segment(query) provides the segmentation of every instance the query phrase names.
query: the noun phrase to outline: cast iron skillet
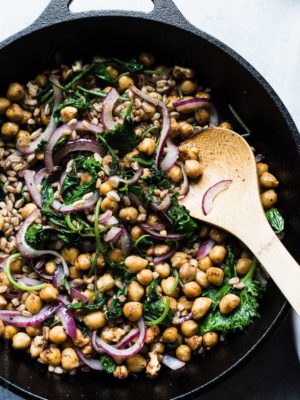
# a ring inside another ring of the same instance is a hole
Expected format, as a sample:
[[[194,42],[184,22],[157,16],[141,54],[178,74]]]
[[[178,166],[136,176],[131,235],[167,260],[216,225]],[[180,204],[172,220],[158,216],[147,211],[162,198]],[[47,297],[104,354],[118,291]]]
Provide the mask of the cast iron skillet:
[[[176,63],[195,67],[198,72],[199,80],[213,89],[214,97],[221,104],[233,104],[253,131],[253,144],[267,155],[272,169],[281,181],[280,192],[280,206],[287,223],[285,243],[294,256],[300,260],[299,240],[300,236],[300,196],[298,188],[300,169],[300,141],[297,130],[285,107],[269,85],[246,61],[222,43],[189,24],[170,0],[153,0],[154,8],[151,13],[116,11],[98,11],[74,14],[70,13],[68,7],[70,0],[53,0],[41,16],[28,28],[0,44],[0,62],[1,74],[0,93],[4,91],[8,82],[25,80],[54,63],[54,54],[59,51],[68,58],[98,54],[125,56],[137,55],[141,51],[152,51],[159,60],[169,65]],[[177,372],[163,370],[159,378],[154,381],[143,377],[134,378],[121,382],[99,373],[79,374],[75,377],[53,375],[46,372],[46,368],[32,360],[25,354],[15,352],[6,344],[0,343],[0,374],[2,383],[30,398],[86,400],[99,398],[124,400],[175,399],[194,396],[214,385],[227,375],[234,372],[263,342],[279,324],[288,308],[284,298],[271,281],[260,309],[261,317],[245,332],[228,337],[226,343],[216,348],[204,357],[195,358],[183,369]],[[226,106],[222,112],[226,116]]]

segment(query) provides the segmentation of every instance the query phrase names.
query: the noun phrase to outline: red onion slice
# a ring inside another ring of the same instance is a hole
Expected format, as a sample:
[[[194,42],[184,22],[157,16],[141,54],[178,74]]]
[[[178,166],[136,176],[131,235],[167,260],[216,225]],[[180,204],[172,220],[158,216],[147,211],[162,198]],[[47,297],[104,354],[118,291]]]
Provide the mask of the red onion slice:
[[[202,211],[205,216],[211,211],[215,197],[221,192],[227,189],[231,185],[232,181],[232,180],[227,179],[229,180],[224,180],[220,181],[212,186],[207,190],[203,196],[202,203]]]
[[[158,211],[166,211],[170,205],[171,203],[171,198],[170,194],[167,194],[164,198],[160,204],[159,204],[152,202],[151,204],[153,209],[156,209]]]
[[[143,173],[143,169],[142,168],[138,170],[131,179],[127,179],[121,178],[118,176],[112,176],[108,179],[114,181],[121,182],[127,184],[132,184],[137,182],[139,178]]]
[[[127,358],[132,356],[138,353],[143,347],[146,335],[146,325],[143,319],[140,319],[137,324],[139,331],[139,335],[134,345],[126,349],[119,349],[105,342],[104,340],[97,336],[97,332],[95,330],[92,335],[92,344],[95,351],[100,353],[104,352],[108,354],[113,357],[123,358]]]
[[[176,249],[174,249],[172,250],[166,254],[162,256],[156,257],[153,259],[153,264],[156,265],[161,263],[171,258],[172,256],[176,251]]]
[[[111,217],[112,217],[113,214],[111,210],[108,210],[106,211],[102,214],[99,216],[98,223],[102,225],[106,225]]]
[[[67,305],[71,304],[71,302],[68,297],[67,295],[63,294],[59,294],[59,299],[62,304],[66,306]]]
[[[88,302],[89,299],[87,297],[74,287],[72,287],[71,290],[71,297],[80,301],[84,302]]]
[[[18,280],[18,283],[21,283],[27,286],[36,286],[44,284],[46,282],[43,282],[39,280],[27,277],[23,277]]]
[[[139,329],[135,328],[133,329],[131,329],[129,333],[114,347],[118,349],[122,349],[125,347],[135,339],[139,336]]]
[[[85,357],[83,353],[77,348],[75,348],[75,350],[79,358],[82,362],[84,364],[93,370],[101,371],[104,370],[104,369],[99,359],[93,359]]]
[[[57,288],[59,288],[62,284],[65,277],[64,269],[63,269],[61,265],[58,265],[54,273],[52,281],[53,285]]]
[[[265,156],[262,154],[257,154],[255,157],[255,159],[256,163],[260,162],[265,159]]]
[[[27,244],[25,238],[26,232],[29,226],[38,218],[39,214],[39,210],[34,210],[23,222],[20,227],[16,235],[16,239],[17,247],[19,251],[24,257],[33,258],[38,257],[49,254],[55,256],[53,257],[59,258],[63,266],[65,275],[68,276],[69,274],[69,270],[66,262],[62,256],[58,252],[50,250],[38,250],[33,248]]]
[[[119,227],[113,227],[104,235],[103,240],[104,238],[104,242],[108,243],[110,242],[115,243],[121,236],[123,232],[123,228]]]
[[[74,203],[67,205],[64,204],[57,200],[54,200],[51,206],[53,209],[63,214],[68,214],[74,212],[85,210],[92,208],[97,202],[99,195],[98,191],[95,191],[90,199],[86,200],[85,200],[83,196],[82,200],[74,202]]]
[[[129,235],[126,229],[124,228],[123,227],[122,233],[120,238],[120,242],[121,248],[123,255],[128,256],[131,250],[131,240]]]
[[[166,143],[165,152],[166,152],[160,164],[160,166],[163,171],[167,171],[174,165],[177,160],[179,156],[179,150],[177,146],[172,142],[170,138],[167,138]]]
[[[72,338],[72,339],[76,339],[76,327],[74,318],[71,311],[66,308],[62,306],[57,310],[57,315],[61,321],[64,328],[68,336]]]
[[[176,323],[181,324],[191,319],[192,319],[192,313],[190,313],[185,316],[177,319],[176,322]]]
[[[188,179],[183,163],[181,163],[181,168],[183,176],[183,181],[180,187],[179,194],[180,198],[182,198],[188,193],[189,189],[189,183]]]
[[[29,327],[33,327],[40,324],[53,315],[62,306],[58,303],[52,305],[48,305],[43,308],[39,313],[30,317],[24,317],[20,312],[16,311],[12,311],[0,310],[0,320],[14,326],[24,328]]]
[[[205,99],[195,98],[194,99],[182,100],[172,103],[178,112],[187,112],[196,110],[200,108],[203,108],[207,110],[210,114],[210,120],[209,125],[212,126],[217,126],[219,123],[219,119],[217,111],[215,107],[211,102],[209,99]]]
[[[203,258],[207,256],[210,252],[215,243],[213,240],[209,239],[201,244],[200,245],[199,251],[196,257],[197,259],[198,260]]]
[[[173,370],[177,370],[182,368],[185,366],[185,362],[181,361],[178,359],[169,355],[165,355],[162,360],[161,362],[168,367]]]
[[[70,141],[68,142],[64,145],[55,153],[54,158],[54,163],[55,165],[59,164],[60,160],[64,158],[67,155],[72,152],[79,151],[83,151],[95,153],[96,153],[103,156],[104,152],[103,148],[96,140],[82,138],[75,141]]]
[[[39,170],[34,176],[34,182],[38,189],[39,189],[39,184],[40,186],[43,180],[47,174],[47,172],[46,168],[43,168]]]
[[[164,236],[160,235],[160,233],[156,232],[152,227],[144,224],[140,224],[141,228],[145,231],[151,236],[157,240],[160,240],[164,241],[168,239],[169,240],[178,241],[183,239],[183,236],[179,234],[168,234]]]
[[[30,194],[32,199],[36,205],[40,208],[42,207],[41,196],[36,184],[34,178],[36,174],[34,171],[30,170],[25,170],[23,175],[25,182],[25,184]]]
[[[105,130],[114,130],[116,125],[116,123],[113,119],[113,108],[115,104],[119,97],[119,94],[115,88],[112,88],[108,93],[103,102],[102,107],[101,119]]]

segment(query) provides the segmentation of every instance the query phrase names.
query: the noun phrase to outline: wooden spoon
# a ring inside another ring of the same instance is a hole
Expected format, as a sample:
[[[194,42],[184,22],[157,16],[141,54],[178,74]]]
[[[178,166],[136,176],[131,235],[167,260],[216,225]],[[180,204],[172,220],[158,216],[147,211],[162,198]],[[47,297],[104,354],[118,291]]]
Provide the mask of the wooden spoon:
[[[226,230],[241,240],[253,253],[264,267],[295,310],[300,316],[300,270],[299,266],[274,233],[267,220],[261,203],[255,158],[249,145],[242,137],[233,131],[221,128],[209,128],[183,144],[189,148],[197,148],[199,152],[199,158],[204,168],[201,178],[193,182],[187,195],[180,201],[190,212],[193,217]],[[223,180],[232,180],[229,186],[214,198],[210,212],[206,209],[202,210],[203,197],[209,188]],[[208,211],[207,216],[203,213]]]

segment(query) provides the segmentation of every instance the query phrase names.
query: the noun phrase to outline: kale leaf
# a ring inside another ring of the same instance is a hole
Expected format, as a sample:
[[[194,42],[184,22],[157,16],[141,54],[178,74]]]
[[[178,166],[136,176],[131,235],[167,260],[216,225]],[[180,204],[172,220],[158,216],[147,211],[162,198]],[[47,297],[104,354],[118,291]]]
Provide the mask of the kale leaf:
[[[167,214],[172,221],[173,227],[174,232],[179,234],[184,235],[185,238],[190,239],[198,233],[199,227],[198,223],[192,219],[190,215],[188,210],[183,206],[177,203],[177,196],[173,194],[171,204],[167,212]]]
[[[99,296],[93,304],[89,303],[79,302],[67,305],[66,307],[71,310],[75,310],[79,309],[88,311],[101,310],[106,303],[107,299],[107,296]]]
[[[100,162],[96,160],[94,156],[90,156],[86,157],[87,156],[79,155],[81,156],[77,156],[74,160],[75,171],[77,172],[81,170],[84,170],[88,172],[93,176],[96,176],[101,169],[101,165]]]
[[[164,311],[166,306],[165,305],[164,300],[160,299],[159,300],[152,302],[146,301],[148,302],[144,302],[143,307],[143,316],[146,322],[151,322],[156,320],[160,318]],[[168,313],[165,319],[162,321],[160,325],[167,326],[171,325],[173,317],[171,309],[169,309]]]
[[[122,316],[123,302],[122,303],[119,299],[119,297],[124,295],[125,296],[127,292],[127,288],[123,289],[120,289],[114,296],[111,303],[109,308],[106,312],[105,315],[107,320],[116,319],[114,318],[119,318]]]
[[[122,67],[127,71],[133,73],[139,72],[143,71],[144,67],[143,65],[139,63],[136,59],[128,60],[124,60],[116,58],[113,58],[114,63],[115,62]]]
[[[54,118],[56,123],[58,123],[60,119],[60,112],[64,107],[68,106],[72,106],[78,109],[79,110],[85,110],[90,109],[91,105],[91,101],[85,96],[78,91],[69,94],[67,98],[62,102],[55,107],[54,114]]]
[[[167,189],[171,187],[172,185],[171,181],[167,178],[166,173],[158,169],[154,166],[152,166],[150,170],[150,174],[142,178],[144,182],[148,185],[153,185],[160,188]]]
[[[76,201],[81,200],[84,195],[88,193],[93,192],[95,188],[95,184],[96,180],[95,177],[88,182],[82,185],[78,186],[78,187],[75,191],[71,192],[66,192],[64,199],[64,201],[66,205],[74,203]],[[67,179],[66,177],[65,180]]]
[[[116,368],[116,364],[112,358],[107,355],[103,355],[100,357],[100,361],[105,371],[110,374],[113,374]]]
[[[48,241],[53,240],[62,240],[64,243],[69,244],[73,243],[75,239],[73,233],[69,231],[64,231],[49,227],[46,227],[40,224],[32,224],[26,231],[25,239],[28,244],[33,247],[36,248],[41,246]]]
[[[278,234],[282,232],[284,230],[285,222],[282,216],[278,210],[277,208],[272,208],[266,211],[266,216],[275,233]]]

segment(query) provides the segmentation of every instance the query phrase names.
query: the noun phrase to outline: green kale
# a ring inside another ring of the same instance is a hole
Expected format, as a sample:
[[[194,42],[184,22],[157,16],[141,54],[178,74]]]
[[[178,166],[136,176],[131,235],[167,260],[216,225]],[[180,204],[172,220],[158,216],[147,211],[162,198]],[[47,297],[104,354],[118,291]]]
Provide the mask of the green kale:
[[[192,219],[190,215],[188,210],[183,206],[178,204],[176,195],[173,195],[171,204],[167,212],[167,214],[172,221],[173,227],[174,232],[183,235],[186,239],[190,239],[196,235],[199,229],[198,223]]]
[[[282,232],[284,230],[285,222],[282,216],[278,210],[277,208],[272,208],[266,211],[266,216],[275,233],[278,234]]]
[[[69,94],[67,98],[62,102],[55,107],[54,114],[54,118],[57,124],[60,120],[60,112],[64,107],[68,106],[72,106],[78,109],[79,110],[86,110],[91,108],[91,101],[85,96],[78,91]]]
[[[130,60],[124,60],[116,58],[113,58],[113,61],[122,67],[127,71],[131,73],[134,73],[143,71],[144,67],[144,66],[134,59]]]
[[[86,157],[87,156],[79,155],[81,156],[77,156],[74,160],[74,164],[75,172],[77,172],[81,170],[84,170],[88,172],[93,176],[96,177],[98,173],[101,169],[101,165],[99,161],[96,160],[94,156],[90,156]]]
[[[148,185],[153,185],[157,187],[155,188],[167,189],[171,187],[172,185],[171,181],[167,178],[166,173],[158,169],[154,166],[150,169],[150,174],[142,178],[144,182]]]
[[[116,364],[112,358],[107,355],[103,355],[100,357],[100,361],[105,371],[110,374],[113,374],[116,368]]]
[[[107,256],[106,261],[109,266],[113,276],[116,277],[121,278],[123,282],[124,280],[129,281],[130,281],[134,279],[135,275],[129,272],[125,266],[123,259],[122,261],[118,263],[111,261]]]
[[[147,300],[151,302],[155,302],[155,301],[159,300],[158,290],[157,292],[157,290],[159,281],[156,279],[152,281],[148,287],[147,292]]]
[[[74,203],[76,201],[81,200],[84,195],[88,193],[93,192],[95,188],[95,184],[96,180],[95,177],[88,182],[78,187],[77,189],[72,192],[66,192],[65,196],[64,197],[64,201],[66,205]],[[65,180],[67,179],[66,177]]]
[[[133,246],[139,255],[143,257],[146,256],[147,249],[152,246],[154,245],[154,241],[150,235],[146,234],[144,235],[143,235],[135,241]]]
[[[123,311],[122,313],[123,306],[123,301],[122,303],[119,299],[120,296],[126,296],[127,292],[127,288],[123,289],[120,289],[114,296],[111,303],[109,308],[105,313],[106,319],[109,320],[122,317]]]
[[[233,252],[233,250],[232,246],[227,246],[227,253],[225,261],[223,265],[223,270],[225,279],[224,280],[226,283],[227,281],[227,280],[234,276],[236,276],[236,258]]]
[[[70,195],[70,193],[72,193],[74,189],[79,187],[80,183],[80,178],[72,176],[68,174],[67,174],[63,182],[61,189],[61,193],[62,197]]]
[[[75,239],[73,233],[69,231],[64,231],[49,227],[45,227],[40,224],[33,224],[27,229],[25,237],[27,243],[31,246],[35,248],[42,246],[45,243],[51,240],[62,240],[64,243],[69,244],[73,243]]]
[[[96,78],[100,81],[104,81],[105,83],[114,84],[115,82],[114,78],[112,76],[107,69],[107,64],[101,61],[95,61],[90,67],[89,75],[90,74],[96,76]]]
[[[107,300],[107,296],[103,295],[105,296],[98,297],[94,303],[90,303],[80,302],[67,305],[66,307],[71,310],[76,310],[78,309],[86,311],[102,310],[104,305],[105,305]]]
[[[80,322],[76,319],[75,320],[76,328],[78,328],[82,333],[84,337],[90,337],[90,333],[89,329],[84,323]]]
[[[45,179],[42,185],[41,192],[41,200],[43,208],[47,208],[51,206],[54,200],[54,190],[52,186],[51,187],[52,179],[49,175],[49,177]]]
[[[143,303],[143,316],[146,322],[151,322],[159,319],[162,315],[166,307],[164,301],[161,299],[158,300],[153,302],[148,301]],[[159,325],[168,326],[172,324],[173,315],[171,310],[170,308],[167,315],[164,319]]]
[[[103,134],[98,133],[97,136],[98,141],[100,142],[106,147],[112,158],[112,161],[110,165],[110,176],[116,175],[118,171],[118,160],[114,150],[112,149],[110,145],[106,139],[107,138],[103,136]]]

